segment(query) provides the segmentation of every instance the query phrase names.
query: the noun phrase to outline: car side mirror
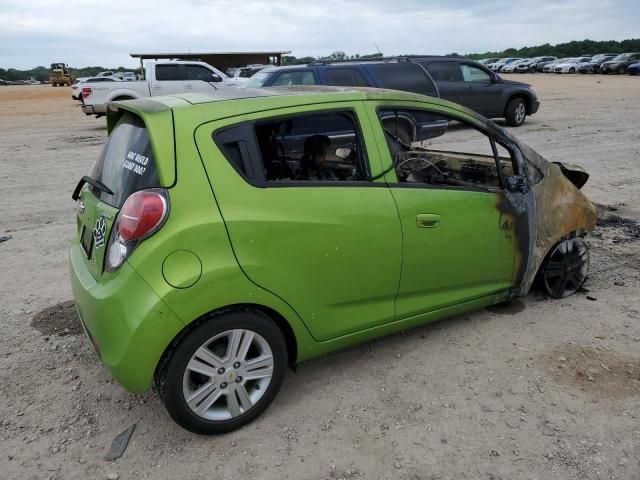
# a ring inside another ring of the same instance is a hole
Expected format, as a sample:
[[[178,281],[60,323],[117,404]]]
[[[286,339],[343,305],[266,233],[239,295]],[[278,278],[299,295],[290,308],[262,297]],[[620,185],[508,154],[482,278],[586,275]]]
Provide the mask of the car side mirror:
[[[211,81],[214,82],[219,83],[217,82],[222,82],[222,78],[218,75],[214,73],[212,73],[211,77]]]
[[[520,175],[513,175],[505,178],[506,182],[506,189],[511,192],[518,193],[527,193],[529,190],[529,183],[527,177]]]

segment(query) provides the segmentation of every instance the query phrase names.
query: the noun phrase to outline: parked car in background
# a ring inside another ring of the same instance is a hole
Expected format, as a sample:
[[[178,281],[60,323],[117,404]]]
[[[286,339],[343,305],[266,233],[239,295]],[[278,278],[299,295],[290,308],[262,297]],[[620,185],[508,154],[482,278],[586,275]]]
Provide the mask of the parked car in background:
[[[250,78],[256,73],[262,70],[271,66],[272,65],[254,64],[234,69],[233,78],[240,82],[246,82]]]
[[[122,80],[125,81],[136,81],[137,79],[136,74],[133,72],[127,71],[122,73]]]
[[[580,64],[578,68],[578,71],[583,74],[590,73],[599,73],[601,64],[614,58],[617,55],[596,55],[588,62]]]
[[[438,90],[434,81],[422,65],[404,58],[394,58],[381,60],[338,62],[326,62],[320,61],[305,65],[299,65],[280,67],[270,67],[263,69],[252,76],[242,87],[255,88],[294,85],[364,86],[401,90],[435,97],[439,96]]]
[[[507,125],[514,126],[519,126],[523,124],[527,115],[534,115],[539,108],[540,100],[536,91],[532,86],[525,83],[504,79],[490,70],[485,66],[471,60],[457,58],[437,57],[412,57],[412,60],[424,66],[435,81],[442,98],[455,102],[473,110],[488,118],[505,118]]]
[[[224,89],[237,86],[237,81],[229,78],[223,73],[214,67],[203,62],[185,61],[166,61],[162,62],[148,62],[145,66],[145,80],[126,82],[86,82],[82,85],[81,96],[83,112],[87,115],[103,116],[106,111],[106,104],[112,101],[133,99],[154,96],[189,92],[198,93],[212,93],[219,89]]]
[[[546,59],[536,62],[535,67],[536,72],[542,73],[547,65],[558,61],[559,59],[556,57],[543,57]]]
[[[530,59],[520,59],[503,66],[501,69],[501,73],[514,73],[518,65],[529,60]]]
[[[493,65],[492,70],[497,73],[501,72],[504,67],[516,61],[521,60],[521,58],[505,58],[494,64],[491,65]]]
[[[187,430],[202,434],[223,434],[255,420],[276,397],[289,366],[375,338],[527,295],[536,279],[551,298],[571,296],[583,286],[589,267],[589,250],[584,237],[595,228],[597,210],[581,190],[589,175],[567,164],[549,162],[505,130],[468,109],[437,99],[395,91],[314,86],[303,89],[240,89],[210,96],[174,96],[118,103],[108,113],[108,141],[89,174],[81,179],[72,196],[79,204],[76,216],[77,231],[69,249],[70,278],[75,305],[89,342],[115,380],[132,393],[142,393],[153,386],[172,419]],[[313,386],[333,395],[330,381]],[[289,388],[290,401],[299,397]]]
[[[517,73],[534,73],[541,70],[544,65],[548,63],[557,59],[557,57],[545,56],[538,57],[532,58],[524,62],[519,63],[516,69]]]
[[[571,59],[572,58],[566,57],[568,58],[563,58],[547,63],[543,66],[543,73],[553,73],[556,66],[557,65],[562,63]]]
[[[102,71],[95,75],[95,77],[114,77],[115,75],[116,74],[112,71]]]
[[[497,62],[501,59],[497,57],[494,58],[487,58],[478,60],[478,64],[479,63],[486,66],[493,63]]]
[[[577,57],[568,59],[561,63],[556,65],[554,68],[554,73],[565,73],[572,74],[577,72],[579,66],[583,64],[588,63],[591,59],[591,57]]]
[[[4,86],[9,84],[9,82],[1,78],[0,79],[0,85]]]
[[[640,74],[640,62],[638,63],[634,63],[628,66],[627,69],[627,73],[631,75],[636,75]]]
[[[85,83],[90,83],[113,82],[120,82],[121,80],[115,77],[111,76],[104,76],[102,77],[84,77],[77,79],[75,83],[71,86],[72,92],[72,99],[80,101],[82,100],[82,89]]]
[[[603,62],[600,66],[600,73],[606,74],[611,73],[626,73],[627,67],[633,63],[637,63],[640,59],[640,53],[625,53],[621,54],[609,61]]]

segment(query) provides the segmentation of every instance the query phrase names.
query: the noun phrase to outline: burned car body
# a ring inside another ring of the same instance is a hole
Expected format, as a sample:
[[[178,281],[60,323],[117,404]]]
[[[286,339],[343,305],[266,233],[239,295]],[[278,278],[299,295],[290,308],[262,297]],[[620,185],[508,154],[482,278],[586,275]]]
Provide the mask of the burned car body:
[[[310,87],[221,90],[213,96],[185,94],[112,103],[108,110],[109,140],[89,175],[82,177],[72,197],[81,203],[77,215],[77,235],[70,247],[71,282],[77,309],[89,338],[105,365],[127,390],[139,394],[154,384],[171,417],[183,427],[198,433],[224,433],[249,423],[264,411],[277,394],[287,367],[332,351],[429,322],[478,309],[527,293],[539,274],[549,295],[560,298],[576,291],[585,280],[590,259],[583,236],[595,226],[596,210],[579,188],[589,176],[574,166],[550,163],[495,123],[457,104],[421,95],[374,88]]]

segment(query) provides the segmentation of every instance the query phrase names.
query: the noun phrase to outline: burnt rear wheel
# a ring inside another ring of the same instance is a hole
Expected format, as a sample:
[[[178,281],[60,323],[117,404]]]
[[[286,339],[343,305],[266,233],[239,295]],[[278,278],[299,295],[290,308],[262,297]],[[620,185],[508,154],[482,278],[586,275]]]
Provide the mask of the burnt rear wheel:
[[[541,269],[540,273],[542,284],[549,295],[554,298],[561,298],[566,297],[575,293],[582,287],[587,277],[589,265],[589,251],[588,247],[582,238],[577,237],[563,240],[555,245],[547,257]]]

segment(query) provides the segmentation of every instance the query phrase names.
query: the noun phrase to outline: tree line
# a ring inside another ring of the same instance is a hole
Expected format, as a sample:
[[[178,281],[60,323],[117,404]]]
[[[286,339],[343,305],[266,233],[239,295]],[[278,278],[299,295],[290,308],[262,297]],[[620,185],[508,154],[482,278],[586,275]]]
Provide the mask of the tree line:
[[[610,53],[640,52],[640,38],[618,41],[613,40],[605,41],[598,41],[588,40],[574,41],[553,45],[546,43],[541,45],[517,49],[511,48],[501,51],[465,54],[453,53],[448,55],[475,59],[495,57],[533,57],[540,56],[573,57],[587,54]],[[308,56],[304,57],[297,57],[289,55],[282,57],[283,65],[307,64],[317,61],[337,61],[371,59],[384,57],[382,52],[361,55],[357,54],[349,55],[342,51],[335,51],[329,55],[317,57]],[[51,70],[47,67],[39,66],[33,69],[25,70],[0,68],[0,78],[7,80],[26,80],[32,78],[42,81],[47,81]],[[106,68],[99,66],[77,68],[71,68],[74,77],[84,77],[93,76],[103,70],[124,71],[132,71],[124,67],[112,68]],[[420,52],[427,55],[429,52]]]

